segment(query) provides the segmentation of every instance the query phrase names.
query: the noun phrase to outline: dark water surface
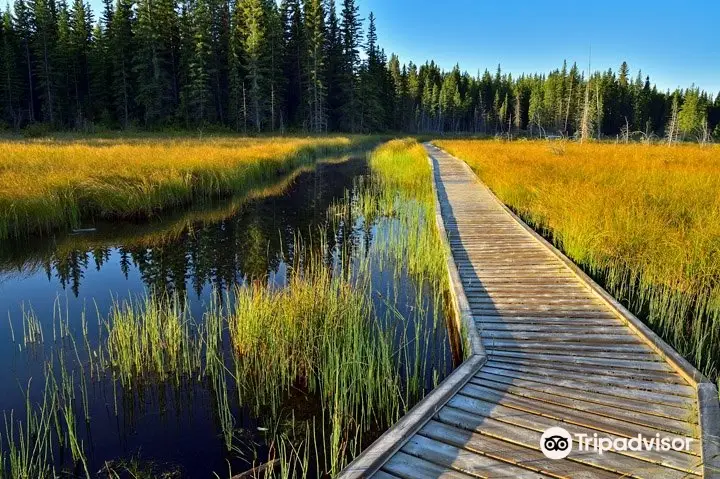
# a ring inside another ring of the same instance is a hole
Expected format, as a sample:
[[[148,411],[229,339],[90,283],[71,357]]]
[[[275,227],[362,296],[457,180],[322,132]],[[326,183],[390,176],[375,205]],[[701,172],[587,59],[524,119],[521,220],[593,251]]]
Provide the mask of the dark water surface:
[[[77,342],[88,340],[94,348],[102,328],[99,318],[106,318],[114,301],[133,300],[152,291],[172,293],[184,298],[194,318],[201,318],[212,300],[213,291],[225,291],[256,277],[282,287],[297,239],[323,236],[327,255],[341,247],[352,249],[366,248],[382,230],[382,220],[368,226],[355,217],[336,232],[327,222],[329,207],[347,197],[360,177],[369,174],[365,157],[341,161],[328,161],[256,189],[248,195],[165,216],[149,223],[94,224],[74,233],[0,245],[0,365],[0,409],[24,419],[27,383],[32,379],[30,396],[33,403],[41,401],[44,363],[69,339],[59,339],[64,323]],[[84,412],[78,410],[79,433],[93,475],[108,461],[135,458],[158,471],[176,470],[184,477],[192,478],[227,477],[228,460],[234,473],[244,470],[254,461],[262,462],[268,454],[264,433],[257,428],[263,420],[236,406],[232,412],[245,440],[239,453],[227,454],[221,435],[212,390],[201,382],[181,387],[167,385],[132,391],[114,391],[110,381],[96,380],[89,382],[89,425],[84,424]],[[372,288],[388,297],[395,297],[397,312],[410,319],[418,306],[431,310],[426,321],[437,320],[443,313],[435,310],[430,300],[419,306],[416,299],[432,296],[405,274],[399,280],[379,265],[372,265]],[[439,377],[427,378],[426,390],[453,369],[447,330],[443,326],[432,333],[428,344],[422,345],[432,357]],[[43,341],[24,345],[23,315],[32,311],[42,326]],[[313,410],[313,398],[300,397],[291,402],[301,416],[303,409]],[[378,300],[375,306],[381,316],[388,304]],[[69,464],[67,459],[58,458],[59,463]]]

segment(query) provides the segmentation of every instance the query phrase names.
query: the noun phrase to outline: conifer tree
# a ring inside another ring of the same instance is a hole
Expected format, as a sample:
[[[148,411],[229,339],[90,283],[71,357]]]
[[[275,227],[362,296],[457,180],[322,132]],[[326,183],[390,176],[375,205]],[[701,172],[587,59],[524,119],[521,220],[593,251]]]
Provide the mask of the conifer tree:
[[[695,133],[699,130],[702,122],[706,117],[705,111],[701,101],[699,89],[692,87],[685,91],[683,102],[677,113],[677,130],[684,139]]]
[[[263,87],[264,81],[263,46],[266,34],[264,19],[264,12],[262,0],[243,0],[242,6],[246,31],[243,44],[246,57],[247,73],[246,77],[248,101],[250,117],[256,131],[261,131],[264,114],[264,104]]]
[[[377,43],[377,38],[374,13],[370,12],[366,49],[367,59],[361,68],[358,87],[359,99],[356,103],[360,110],[360,131],[379,131],[385,128],[384,119],[385,115],[382,95],[385,69]]]
[[[133,0],[118,0],[116,11],[112,17],[108,40],[108,48],[112,62],[112,90],[114,94],[113,102],[118,120],[123,128],[129,128],[135,108],[135,89],[136,81],[133,66],[135,55],[135,38],[133,32],[135,20],[133,12],[134,7]]]
[[[175,45],[173,34],[177,29],[177,10],[174,0],[139,0],[137,6],[137,18],[134,32],[136,48],[134,54],[134,72],[137,79],[136,92],[136,101],[141,110],[143,125],[152,126],[170,119],[175,107],[177,95],[174,78],[175,73],[174,62],[176,56],[174,51]]]
[[[13,128],[18,128],[20,124],[20,81],[18,69],[20,62],[18,58],[20,52],[16,34],[10,13],[10,11],[0,12],[0,85],[2,85],[0,103],[0,123],[5,122]]]
[[[266,74],[269,91],[269,115],[270,119],[269,124],[270,131],[274,132],[277,128],[284,129],[285,120],[282,114],[282,94],[285,88],[284,78],[282,74],[283,54],[283,26],[278,6],[274,0],[265,0],[264,6],[266,30],[265,42]]]
[[[314,132],[321,132],[326,129],[327,124],[326,117],[326,107],[325,98],[326,94],[325,71],[325,16],[321,0],[307,0],[305,8],[305,27],[307,35],[307,45],[308,49],[307,60],[307,101],[309,118],[308,129]]]
[[[238,0],[235,4],[233,13],[229,39],[228,66],[229,96],[229,107],[228,116],[232,127],[237,131],[247,131],[247,114],[245,88],[245,69],[244,36],[245,29],[244,24],[244,14],[242,5],[242,1]]]
[[[193,0],[189,3],[187,11],[189,24],[189,30],[185,33],[191,36],[192,51],[186,52],[187,58],[187,83],[183,98],[187,111],[188,119],[191,124],[201,126],[205,125],[212,118],[212,97],[210,85],[210,79],[212,72],[211,41],[213,14],[209,0]]]
[[[342,82],[343,52],[341,34],[334,0],[328,0],[326,30],[325,61],[327,120],[329,129],[334,130],[339,130],[341,126],[342,110]]]
[[[306,63],[305,58],[307,50],[303,14],[299,0],[283,0],[281,4],[281,22],[283,26],[284,53],[283,66],[283,74],[286,81],[285,102],[285,116],[290,125],[297,126],[302,124],[303,116],[304,83],[306,78],[305,67]]]
[[[69,53],[68,58],[71,83],[70,96],[73,100],[72,108],[74,112],[73,119],[76,127],[82,127],[87,117],[90,106],[88,102],[89,84],[89,76],[88,65],[91,42],[91,20],[90,14],[82,0],[74,0],[69,17],[70,24]]]
[[[342,89],[341,109],[343,118],[342,129],[352,132],[359,131],[361,117],[360,102],[358,91],[358,77],[360,65],[360,47],[362,43],[361,20],[359,14],[359,9],[354,0],[343,0],[343,6],[341,14],[341,34],[343,53],[342,71],[340,84]]]
[[[32,35],[35,64],[34,68],[37,81],[38,97],[41,103],[41,110],[43,121],[56,125],[57,95],[57,76],[56,67],[58,39],[58,18],[56,5],[54,0],[32,0],[31,5],[32,15],[34,19],[34,34]]]

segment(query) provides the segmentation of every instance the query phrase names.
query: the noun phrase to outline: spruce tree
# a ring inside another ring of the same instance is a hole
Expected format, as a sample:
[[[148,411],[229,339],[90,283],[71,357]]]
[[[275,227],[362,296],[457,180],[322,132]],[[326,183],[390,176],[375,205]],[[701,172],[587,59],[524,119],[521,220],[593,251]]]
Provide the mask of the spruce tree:
[[[10,12],[0,12],[0,85],[2,85],[0,92],[1,96],[0,101],[0,122],[4,122],[16,130],[20,125],[20,79],[18,70],[20,51]]]
[[[269,128],[273,133],[277,128],[284,129],[285,120],[281,112],[282,96],[285,89],[285,82],[282,74],[283,56],[283,27],[279,10],[275,0],[264,0],[264,10],[266,30],[264,51],[265,61],[265,74],[269,90],[269,112]]]
[[[193,39],[186,45],[191,46],[191,50],[186,52],[188,60],[188,68],[183,101],[186,106],[187,121],[193,125],[202,127],[211,119],[212,99],[210,84],[211,70],[211,37],[212,9],[209,0],[193,0],[189,5],[187,12],[191,28],[186,33]]]
[[[359,9],[354,0],[343,0],[343,6],[341,14],[341,34],[343,53],[343,62],[341,68],[341,79],[340,86],[342,90],[341,110],[343,119],[342,129],[352,132],[359,131],[361,115],[361,108],[358,90],[358,77],[360,65],[360,46],[362,42],[362,23],[359,13]]]
[[[328,0],[326,30],[325,60],[327,120],[329,129],[338,131],[341,126],[342,108],[342,77],[343,55],[341,34],[334,0]]]
[[[21,104],[25,106],[27,114],[25,119],[30,122],[35,121],[36,115],[35,116],[36,106],[34,68],[34,52],[32,51],[34,18],[32,16],[32,12],[25,0],[16,0],[14,4],[14,19],[15,31],[19,45],[19,63],[18,68],[19,74],[24,81],[22,83]]]
[[[307,63],[305,59],[307,52],[307,46],[305,28],[302,9],[299,0],[281,0],[281,22],[283,26],[283,42],[284,46],[283,75],[286,81],[285,96],[285,116],[289,125],[296,127],[301,126],[304,116],[303,110],[304,84],[306,77],[305,67]]]
[[[91,42],[91,19],[90,14],[82,0],[74,0],[69,15],[70,26],[69,51],[67,55],[69,64],[69,72],[71,76],[70,95],[72,100],[73,121],[76,127],[81,128],[87,118],[90,107],[88,102],[89,84],[89,76],[88,65]]]
[[[112,17],[108,40],[108,49],[112,62],[112,90],[114,94],[113,103],[120,126],[127,129],[130,125],[134,118],[136,93],[135,92],[136,78],[135,71],[133,67],[135,55],[135,38],[133,32],[133,26],[135,22],[133,0],[117,0],[117,9]]]
[[[170,119],[175,107],[178,94],[175,80],[176,40],[173,35],[177,30],[177,9],[174,0],[139,0],[137,6],[137,19],[133,29],[135,43],[134,64],[134,71],[137,81],[135,99],[141,110],[143,125],[150,127]]]
[[[244,36],[245,29],[244,24],[244,17],[242,1],[238,0],[235,4],[232,19],[229,41],[228,66],[229,84],[229,107],[228,116],[232,127],[237,131],[246,131],[247,127],[247,116],[245,86],[245,69]]]
[[[677,129],[683,139],[687,138],[691,135],[696,133],[700,129],[701,123],[706,117],[705,109],[700,97],[700,92],[698,88],[692,87],[685,91],[682,105],[679,109],[677,115]]]
[[[322,132],[327,128],[325,99],[326,93],[325,70],[325,16],[321,0],[307,0],[305,7],[305,29],[307,36],[307,95],[308,117],[308,130],[315,132]]]
[[[360,107],[361,119],[361,131],[379,131],[385,129],[385,114],[383,102],[383,88],[385,69],[378,46],[374,13],[370,12],[366,48],[367,59],[362,67],[359,77],[359,100],[356,104]]]
[[[249,109],[251,121],[256,131],[260,133],[265,115],[264,94],[264,66],[263,47],[266,35],[264,17],[263,0],[243,0],[242,6],[246,31],[243,44],[246,57],[246,66],[247,102]]]
[[[56,126],[57,100],[57,91],[58,78],[56,69],[58,38],[58,18],[56,5],[54,0],[32,0],[31,5],[32,14],[34,19],[34,33],[32,37],[32,43],[35,61],[34,70],[37,86],[38,97],[41,105],[42,120]]]

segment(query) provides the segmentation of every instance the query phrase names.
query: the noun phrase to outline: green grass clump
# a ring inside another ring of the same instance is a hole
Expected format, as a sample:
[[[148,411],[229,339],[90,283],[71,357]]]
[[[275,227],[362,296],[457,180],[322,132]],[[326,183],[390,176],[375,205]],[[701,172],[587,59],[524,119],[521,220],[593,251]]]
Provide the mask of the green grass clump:
[[[131,388],[139,381],[161,382],[173,378],[178,379],[189,376],[199,369],[199,344],[196,336],[191,333],[192,321],[184,305],[176,298],[168,298],[149,296],[141,300],[139,307],[131,303],[115,303],[108,319],[105,323],[106,341],[105,346],[99,355],[106,361],[106,365],[118,375],[124,387]]]

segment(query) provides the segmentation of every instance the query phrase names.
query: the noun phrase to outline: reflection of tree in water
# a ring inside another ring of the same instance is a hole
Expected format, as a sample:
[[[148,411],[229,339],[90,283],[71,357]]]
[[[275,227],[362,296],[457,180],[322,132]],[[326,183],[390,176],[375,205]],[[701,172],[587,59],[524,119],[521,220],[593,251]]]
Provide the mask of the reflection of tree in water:
[[[345,251],[344,257],[349,258],[349,251],[358,246],[360,241],[368,241],[367,232],[356,231],[355,219],[350,216],[343,219],[336,235],[326,223],[326,213],[332,202],[342,200],[346,190],[351,188],[356,177],[366,173],[365,160],[352,160],[343,163],[321,164],[313,171],[301,174],[284,194],[250,201],[231,217],[216,221],[191,223],[171,239],[160,237],[156,243],[152,237],[137,241],[121,241],[105,240],[110,246],[87,245],[85,250],[78,249],[59,255],[56,247],[41,261],[49,279],[55,275],[63,288],[70,288],[77,297],[88,268],[94,267],[98,270],[116,263],[127,280],[133,270],[137,270],[144,285],[150,290],[186,295],[189,287],[197,296],[209,284],[219,291],[226,290],[244,279],[260,278],[277,271],[283,259],[292,260],[293,246],[297,232],[306,239],[310,235],[315,238],[312,248],[320,248],[319,233],[323,228],[327,247],[331,250],[339,243]]]

